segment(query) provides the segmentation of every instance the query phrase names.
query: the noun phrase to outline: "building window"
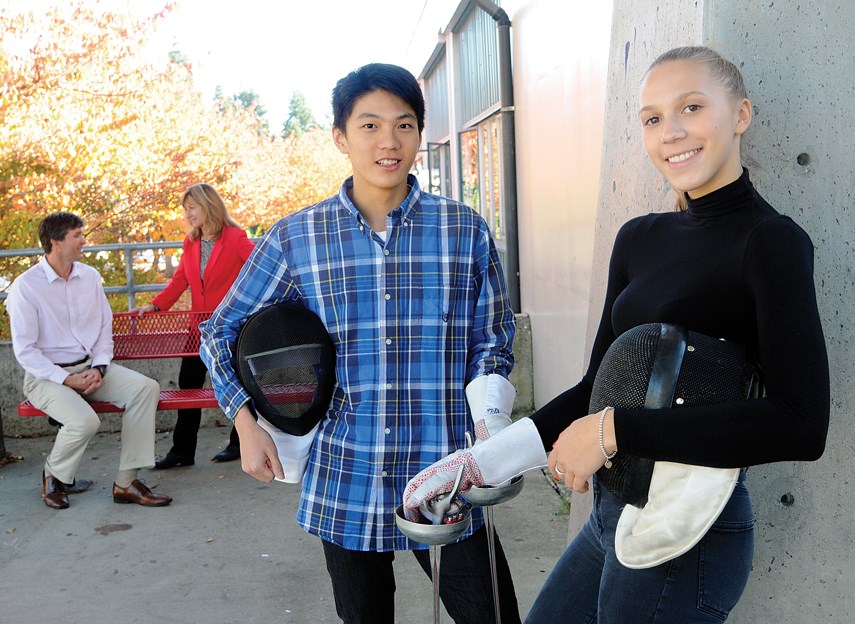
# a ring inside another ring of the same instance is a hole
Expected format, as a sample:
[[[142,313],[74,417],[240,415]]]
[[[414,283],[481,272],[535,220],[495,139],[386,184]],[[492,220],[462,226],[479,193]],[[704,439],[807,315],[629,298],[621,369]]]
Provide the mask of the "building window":
[[[499,251],[503,255],[506,249],[506,240],[504,229],[501,190],[502,175],[501,166],[502,141],[500,116],[494,115],[482,121],[475,127],[460,133],[461,193],[462,201],[476,210],[485,219],[492,233]]]
[[[451,197],[450,145],[447,143],[428,143],[428,150],[429,192],[440,195]]]

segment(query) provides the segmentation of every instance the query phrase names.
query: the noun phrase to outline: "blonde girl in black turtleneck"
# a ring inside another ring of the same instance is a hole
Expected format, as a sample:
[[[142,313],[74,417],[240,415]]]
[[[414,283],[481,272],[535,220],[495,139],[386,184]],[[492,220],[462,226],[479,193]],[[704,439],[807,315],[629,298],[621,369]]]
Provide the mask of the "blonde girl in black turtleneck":
[[[591,519],[565,553],[541,592],[527,620],[531,624],[550,621],[614,623],[723,622],[742,594],[749,576],[753,554],[753,512],[743,473],[726,507],[701,542],[681,556],[648,569],[628,569],[615,560],[614,533],[622,504],[590,477],[605,463],[597,442],[599,418],[587,413],[593,380],[608,346],[624,331],[647,322],[674,323],[704,334],[742,343],[761,366],[766,393],[761,399],[681,409],[610,410],[604,421],[604,445],[608,454],[618,450],[655,460],[721,468],[742,467],[783,460],[816,460],[824,451],[829,415],[829,384],[827,355],[817,307],[813,276],[813,246],[807,234],[788,217],[780,215],[756,192],[740,159],[740,139],[751,123],[752,110],[738,69],[709,48],[697,47],[669,50],[654,62],[643,81],[639,116],[648,157],[679,194],[678,211],[635,217],[619,230],[612,253],[605,304],[588,371],[581,382],[531,416],[546,446],[558,439],[548,461],[554,475],[561,471],[568,486],[583,493],[593,481],[595,501]]]

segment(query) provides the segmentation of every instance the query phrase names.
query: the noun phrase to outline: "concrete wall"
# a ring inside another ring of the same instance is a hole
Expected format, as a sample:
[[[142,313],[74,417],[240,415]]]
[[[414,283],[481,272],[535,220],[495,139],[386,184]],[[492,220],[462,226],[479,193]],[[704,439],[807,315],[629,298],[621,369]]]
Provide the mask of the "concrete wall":
[[[17,406],[24,398],[21,390],[24,374],[14,357],[10,342],[2,342],[0,346],[0,412],[2,416],[2,430],[9,439],[5,441],[8,452],[15,454],[15,437],[38,435],[52,435],[56,429],[48,424],[47,418],[35,417],[22,418],[17,415]],[[533,410],[533,387],[531,329],[527,315],[516,315],[517,331],[515,341],[515,354],[516,364],[510,380],[518,391],[513,413],[515,418],[530,414]],[[177,389],[177,384],[180,361],[172,359],[157,360],[133,360],[120,363],[158,381],[163,389]],[[219,409],[203,410],[202,426],[230,425],[229,421]],[[102,431],[118,431],[121,427],[121,416],[116,414],[102,414]],[[157,428],[171,428],[175,421],[175,412],[158,412],[156,423]]]
[[[705,44],[718,49],[742,69],[756,114],[746,137],[747,154],[756,162],[750,165],[755,186],[777,210],[794,218],[810,235],[816,247],[815,277],[831,367],[832,415],[826,454],[815,463],[782,463],[751,468],[748,483],[757,511],[756,549],[753,574],[745,595],[728,621],[737,624],[764,622],[787,624],[852,622],[855,611],[855,540],[853,474],[855,463],[853,448],[855,402],[852,303],[855,299],[853,242],[855,238],[853,159],[850,140],[855,122],[855,59],[849,46],[849,28],[855,21],[855,4],[845,0],[787,2],[662,1],[618,0],[614,6],[600,195],[595,234],[593,275],[588,331],[589,339],[599,318],[610,250],[617,228],[629,217],[653,210],[667,210],[672,200],[662,181],[645,159],[636,110],[640,77],[658,53],[679,45]],[[575,497],[571,533],[579,529],[590,505],[587,497]]]
[[[611,8],[609,3],[583,3],[560,0],[537,0],[501,3],[512,19],[516,121],[516,141],[522,311],[530,316],[532,327],[535,405],[540,406],[580,379],[587,357],[586,330],[603,131]]]

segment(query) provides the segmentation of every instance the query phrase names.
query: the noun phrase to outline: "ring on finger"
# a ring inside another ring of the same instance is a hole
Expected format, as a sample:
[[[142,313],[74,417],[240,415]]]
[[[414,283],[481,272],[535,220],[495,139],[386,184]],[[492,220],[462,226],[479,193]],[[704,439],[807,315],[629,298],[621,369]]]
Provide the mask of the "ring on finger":
[[[556,465],[554,470],[558,477],[563,477],[565,476],[565,471],[562,470]]]

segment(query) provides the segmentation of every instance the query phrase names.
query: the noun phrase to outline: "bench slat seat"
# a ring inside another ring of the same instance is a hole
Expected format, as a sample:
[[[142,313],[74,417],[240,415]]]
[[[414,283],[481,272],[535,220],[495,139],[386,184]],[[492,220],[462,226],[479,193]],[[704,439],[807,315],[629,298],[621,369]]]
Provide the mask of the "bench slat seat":
[[[115,313],[113,319],[114,360],[173,358],[198,356],[200,343],[199,324],[210,317],[211,312],[175,311],[147,313],[141,317],[134,313]],[[212,388],[197,389],[177,389],[161,390],[158,411],[198,408],[219,408]],[[316,384],[288,384],[265,388],[266,395],[273,404],[292,403],[311,403],[316,389]],[[44,412],[36,408],[28,400],[18,405],[18,415],[23,417],[46,416]],[[123,412],[122,408],[107,402],[90,402],[96,413],[110,413]]]
[[[158,405],[158,411],[194,408],[219,408],[218,403],[211,388],[201,389],[169,390],[161,390]],[[310,403],[317,387],[313,384],[292,384],[278,386],[275,393],[267,396],[272,403]],[[18,412],[20,417],[45,416],[46,414],[33,406],[28,400],[18,405]],[[107,402],[91,402],[90,404],[97,413],[109,413],[122,412],[124,409]]]

